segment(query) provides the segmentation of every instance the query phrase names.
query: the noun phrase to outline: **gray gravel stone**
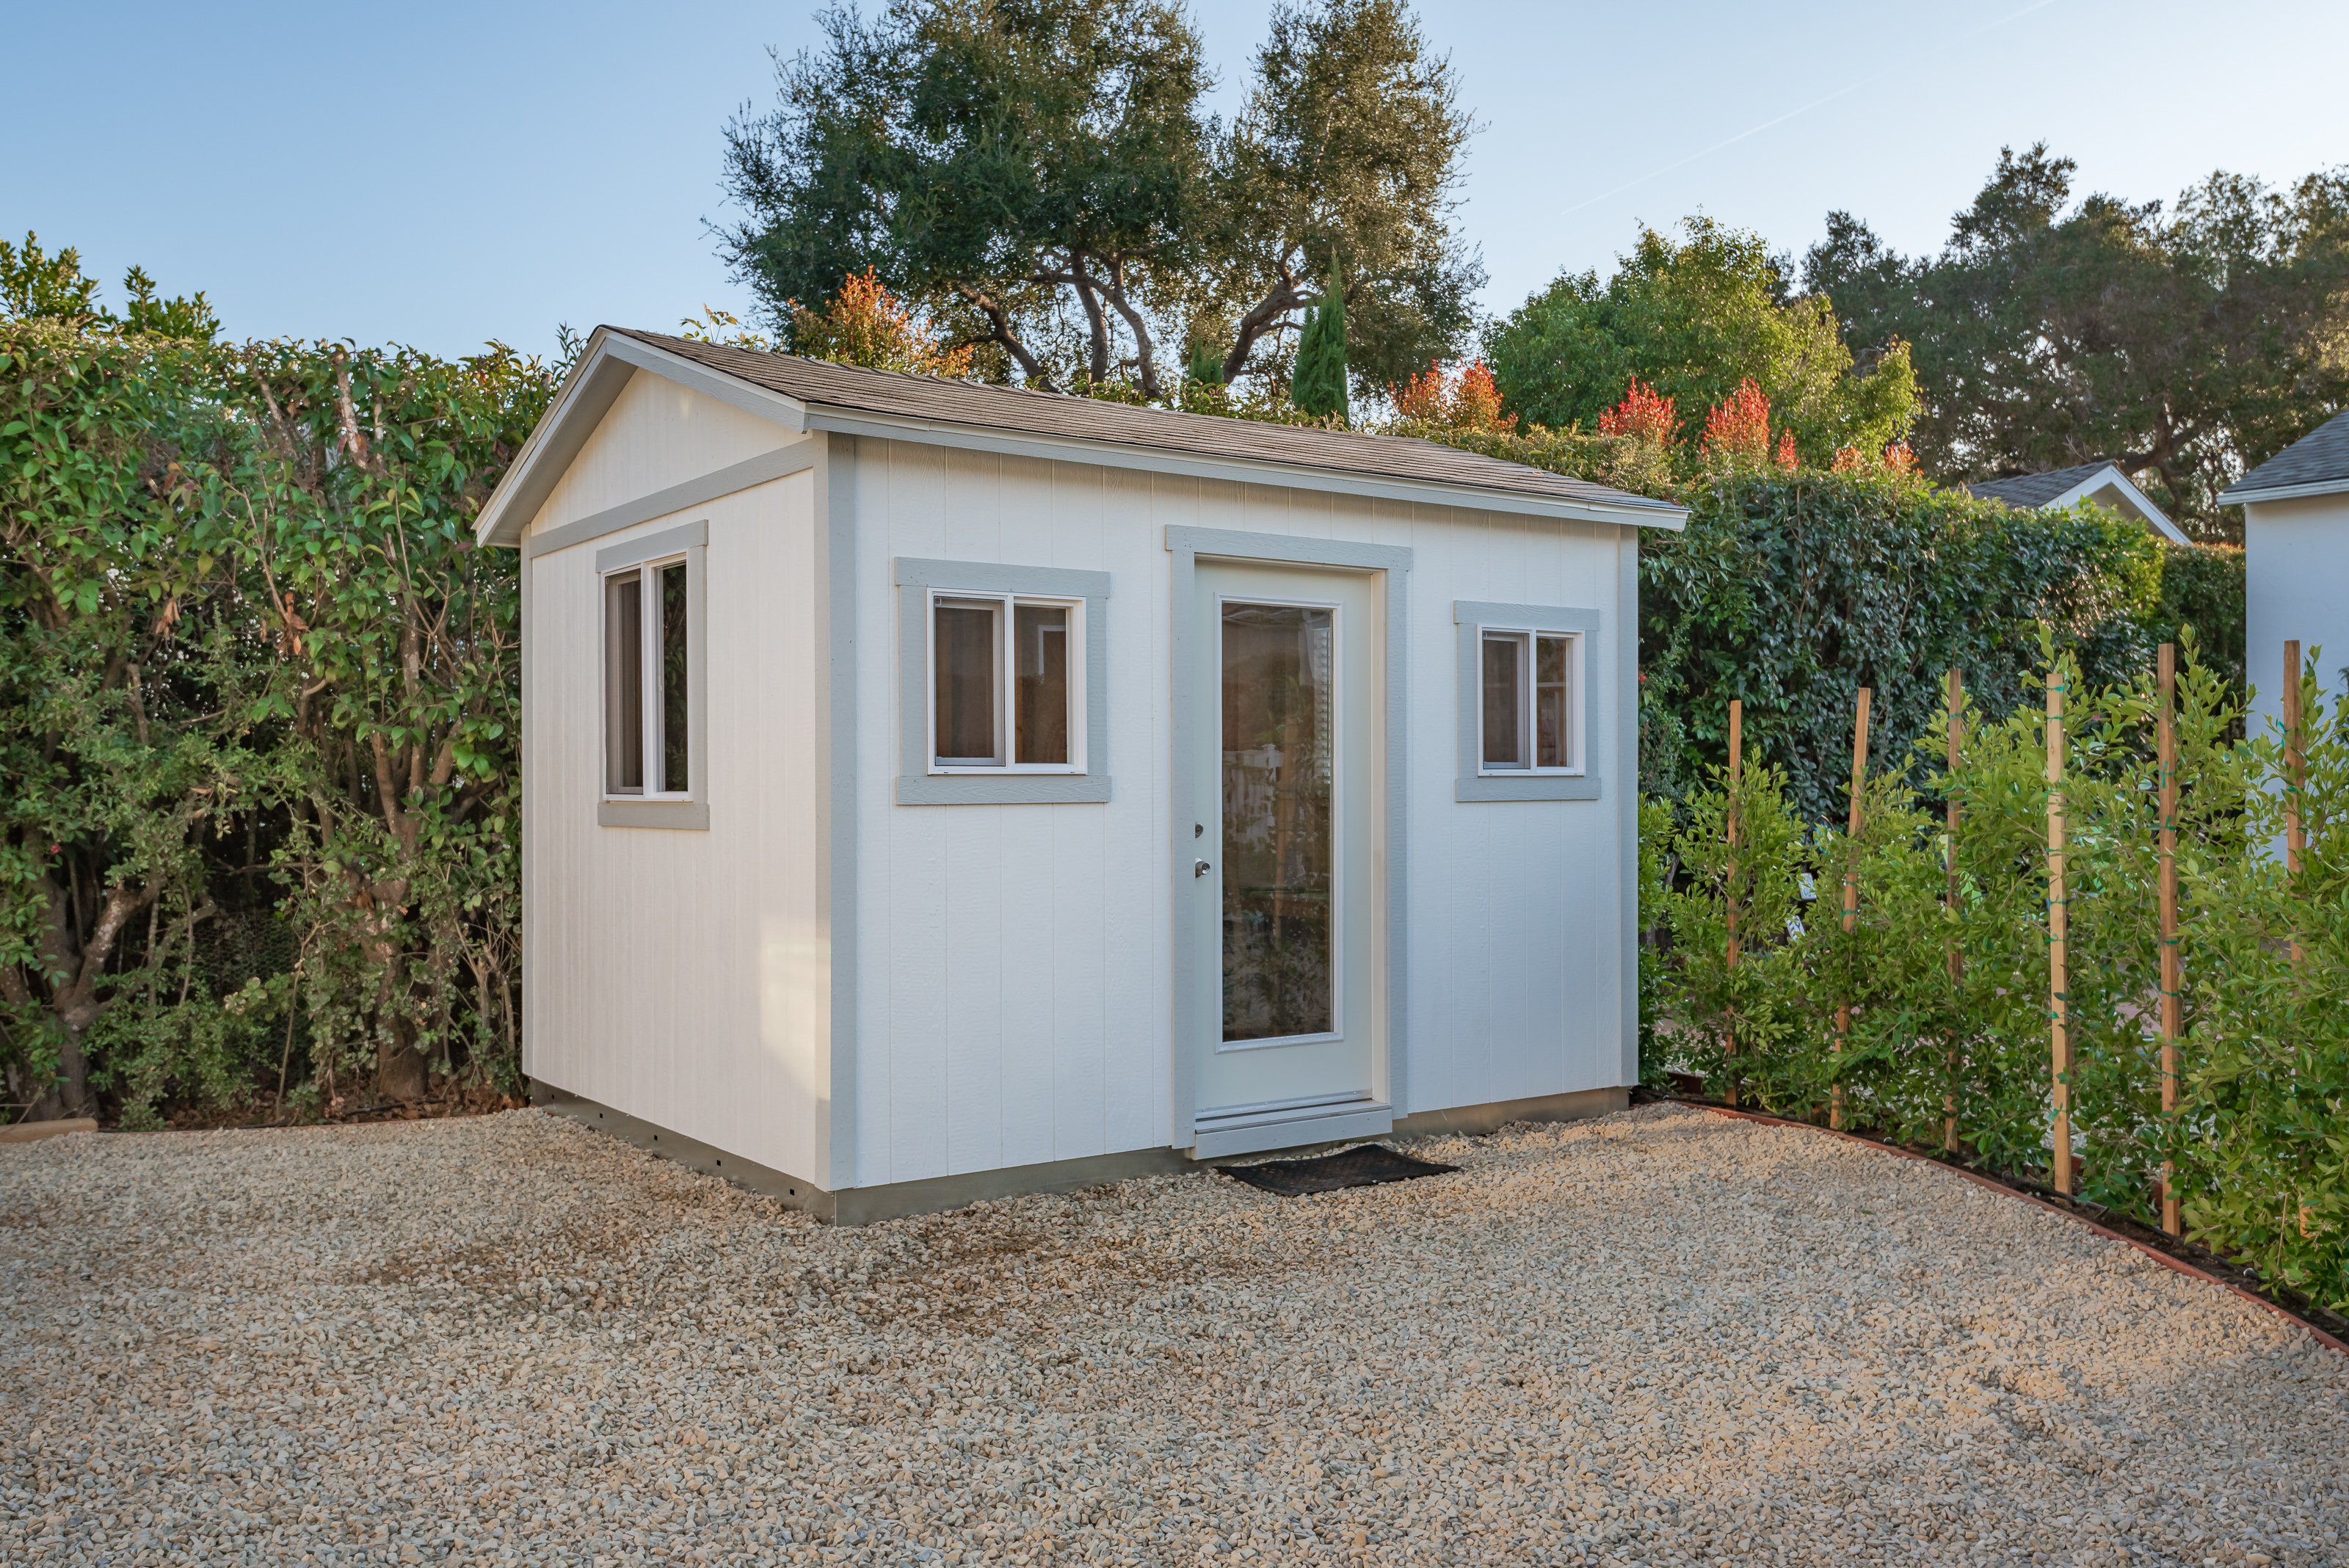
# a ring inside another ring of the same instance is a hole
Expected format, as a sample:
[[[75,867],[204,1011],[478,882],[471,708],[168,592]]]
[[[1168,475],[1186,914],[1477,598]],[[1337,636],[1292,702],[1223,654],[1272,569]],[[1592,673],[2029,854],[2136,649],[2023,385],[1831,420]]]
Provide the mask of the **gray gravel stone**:
[[[1423,1145],[1457,1176],[1288,1200],[1210,1176],[1162,1178],[840,1231],[540,1113],[313,1131],[72,1137],[0,1151],[0,1563],[804,1562],[878,1563],[2323,1563],[2349,1561],[2349,1361],[2285,1322],[2057,1217],[1920,1165],[1805,1132],[1655,1106],[1601,1121]]]

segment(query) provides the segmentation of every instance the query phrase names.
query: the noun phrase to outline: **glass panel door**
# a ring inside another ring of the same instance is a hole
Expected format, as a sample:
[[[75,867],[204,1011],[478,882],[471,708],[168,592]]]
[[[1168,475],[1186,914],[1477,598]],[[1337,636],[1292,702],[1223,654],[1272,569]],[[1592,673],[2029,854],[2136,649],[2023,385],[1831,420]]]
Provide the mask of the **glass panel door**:
[[[1192,856],[1182,868],[1191,1023],[1184,1048],[1192,1054],[1194,1103],[1200,1116],[1260,1116],[1373,1097],[1383,1090],[1383,636],[1381,579],[1371,574],[1216,559],[1197,564],[1191,720],[1181,765],[1190,779]]]

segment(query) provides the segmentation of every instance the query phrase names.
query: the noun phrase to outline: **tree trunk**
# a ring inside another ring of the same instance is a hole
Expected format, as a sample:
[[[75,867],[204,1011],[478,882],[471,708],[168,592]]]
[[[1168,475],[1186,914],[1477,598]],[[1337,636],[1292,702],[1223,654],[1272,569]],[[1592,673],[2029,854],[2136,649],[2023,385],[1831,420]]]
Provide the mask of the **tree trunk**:
[[[88,1062],[79,1030],[67,1027],[61,1029],[58,1048],[59,1065],[57,1076],[31,1097],[24,1119],[34,1121],[71,1118],[95,1114],[89,1096]],[[19,1076],[11,1071],[12,1090]]]
[[[379,939],[383,970],[378,1004],[378,1092],[384,1099],[405,1102],[423,1098],[429,1087],[429,1063],[415,1044],[415,1025],[399,1006],[407,988],[405,957],[395,949],[393,934],[387,930]],[[377,906],[378,916],[388,926],[396,903]],[[398,886],[404,892],[404,881]]]
[[[1299,280],[1284,265],[1273,288],[1237,324],[1235,342],[1225,361],[1224,375],[1226,385],[1236,382],[1246,370],[1257,341],[1277,330],[1288,313],[1310,300],[1299,287]]]
[[[407,1028],[398,1027],[392,1037],[379,1037],[378,1073],[378,1091],[384,1099],[405,1102],[424,1098],[429,1087],[428,1064],[422,1054],[406,1042]]]
[[[119,883],[109,889],[86,940],[80,939],[80,923],[73,912],[71,880],[62,886],[53,877],[47,879],[44,966],[50,976],[65,975],[64,981],[33,980],[13,966],[0,975],[0,994],[19,1004],[41,1000],[58,1040],[58,1068],[56,1079],[31,1095],[26,1116],[33,1120],[66,1118],[94,1114],[84,1035],[104,1007],[98,987],[130,919],[157,898],[154,886],[133,887]]]

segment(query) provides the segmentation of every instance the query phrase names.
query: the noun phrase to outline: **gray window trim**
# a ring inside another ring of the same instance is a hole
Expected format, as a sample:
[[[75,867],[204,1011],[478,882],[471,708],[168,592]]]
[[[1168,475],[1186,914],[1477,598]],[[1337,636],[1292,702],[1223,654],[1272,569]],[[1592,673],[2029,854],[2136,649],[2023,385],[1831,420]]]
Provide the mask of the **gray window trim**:
[[[1199,556],[1348,568],[1384,573],[1386,839],[1386,1026],[1385,1098],[1396,1120],[1406,1115],[1408,1085],[1408,751],[1409,587],[1414,552],[1404,546],[1169,524],[1164,544],[1173,557],[1171,643],[1172,756],[1170,795],[1170,911],[1173,943],[1171,1145],[1188,1148],[1196,1143],[1196,1111],[1192,1044],[1196,1036],[1195,976],[1210,956],[1200,953],[1187,911],[1194,875],[1192,770],[1184,763],[1194,744],[1196,566]]]
[[[1640,1082],[1639,943],[1636,934],[1640,929],[1640,691],[1639,540],[1635,532],[1625,528],[1617,534],[1616,656],[1613,689],[1617,755],[1625,771],[1615,796],[1618,833],[1619,904],[1617,929],[1619,957],[1618,1002],[1620,1023],[1620,1085],[1630,1085]],[[1586,722],[1586,734],[1595,732],[1596,726]],[[1587,677],[1587,690],[1596,690]]]
[[[1458,631],[1457,774],[1454,799],[1467,803],[1594,800],[1601,798],[1600,775],[1607,760],[1601,730],[1586,706],[1582,737],[1588,754],[1579,774],[1532,774],[1510,778],[1479,773],[1478,719],[1481,707],[1479,641],[1484,628],[1583,633],[1579,671],[1581,701],[1593,705],[1592,661],[1605,618],[1599,609],[1461,600],[1454,605]]]
[[[1112,576],[1104,572],[1000,564],[899,557],[892,563],[898,591],[899,766],[895,799],[901,805],[1105,803],[1112,797],[1108,765],[1107,603]],[[1083,600],[1085,636],[1085,770],[1075,774],[934,774],[927,771],[928,724],[929,597],[932,591],[1019,594]]]
[[[601,549],[595,554],[597,576],[706,545],[708,542],[708,521],[698,520]]]
[[[708,743],[707,520],[698,520],[599,550],[596,558],[598,648],[604,634],[603,580],[606,574],[682,554],[686,560],[688,601],[688,769],[693,784],[688,799],[614,799],[601,794],[605,754],[601,726],[608,719],[609,699],[602,689],[604,660],[599,652],[597,681],[599,717],[596,774],[599,784],[596,823],[603,827],[706,831],[709,828]]]
[[[814,439],[804,440],[543,532],[533,532],[523,545],[525,558],[534,558],[575,545],[812,468],[814,462]]]

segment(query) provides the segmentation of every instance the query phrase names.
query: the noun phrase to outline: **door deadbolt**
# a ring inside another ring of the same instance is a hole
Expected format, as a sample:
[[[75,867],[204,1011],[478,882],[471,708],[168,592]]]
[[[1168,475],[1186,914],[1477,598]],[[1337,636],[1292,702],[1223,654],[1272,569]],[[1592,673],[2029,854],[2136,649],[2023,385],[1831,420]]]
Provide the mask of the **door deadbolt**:
[[[1207,874],[1210,868],[1210,863],[1204,859],[1195,860],[1194,873],[1195,878],[1203,877]]]

